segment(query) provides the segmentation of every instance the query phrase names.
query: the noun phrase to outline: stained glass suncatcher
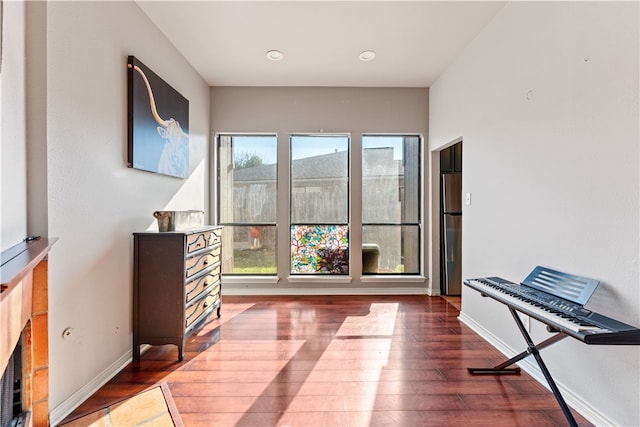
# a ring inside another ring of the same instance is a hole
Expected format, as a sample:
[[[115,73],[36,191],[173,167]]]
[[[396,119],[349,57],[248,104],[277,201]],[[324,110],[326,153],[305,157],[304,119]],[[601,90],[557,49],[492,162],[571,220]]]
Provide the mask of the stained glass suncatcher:
[[[292,225],[291,230],[291,274],[349,274],[349,244],[348,225]]]

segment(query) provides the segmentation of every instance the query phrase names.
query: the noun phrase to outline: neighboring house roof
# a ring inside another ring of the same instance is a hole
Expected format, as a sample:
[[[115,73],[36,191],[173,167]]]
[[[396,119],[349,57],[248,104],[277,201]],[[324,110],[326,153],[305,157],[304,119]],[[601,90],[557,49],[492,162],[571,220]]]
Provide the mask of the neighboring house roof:
[[[233,176],[234,182],[241,182],[264,181],[275,181],[277,172],[276,164],[268,164],[255,167],[251,167],[233,170]]]
[[[293,162],[292,175],[293,179],[326,179],[327,177],[338,178],[347,177],[348,168],[344,168],[348,160],[346,150],[332,153],[295,160]],[[274,181],[276,178],[276,164],[268,164],[255,167],[239,169],[234,169],[234,182]],[[390,161],[376,163],[376,175],[392,175],[396,176],[402,172],[402,166],[399,160]],[[377,157],[381,158],[388,157],[393,155],[393,149],[389,148],[364,149],[364,161],[374,161],[373,157]]]

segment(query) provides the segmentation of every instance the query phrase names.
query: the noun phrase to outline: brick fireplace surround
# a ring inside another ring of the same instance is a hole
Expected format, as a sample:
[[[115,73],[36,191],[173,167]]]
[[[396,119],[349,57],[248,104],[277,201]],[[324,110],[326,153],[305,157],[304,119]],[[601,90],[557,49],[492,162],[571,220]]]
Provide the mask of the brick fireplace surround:
[[[39,238],[21,243],[1,253],[0,284],[0,376],[4,373],[10,358],[19,341],[22,346],[22,388],[21,392],[23,417],[26,427],[48,426],[48,268],[46,256],[57,239]]]

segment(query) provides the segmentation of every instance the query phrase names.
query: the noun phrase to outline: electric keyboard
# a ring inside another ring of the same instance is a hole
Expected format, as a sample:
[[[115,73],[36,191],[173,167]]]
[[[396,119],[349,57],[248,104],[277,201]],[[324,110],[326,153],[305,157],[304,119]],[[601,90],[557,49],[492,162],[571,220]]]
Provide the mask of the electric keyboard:
[[[491,297],[525,314],[546,324],[550,329],[563,332],[588,344],[627,345],[640,345],[640,329],[589,310],[582,305],[532,287],[525,284],[517,284],[498,277],[481,278],[464,280],[464,284],[478,291],[484,296]],[[538,267],[536,274],[541,274],[543,267]]]
[[[469,373],[475,375],[501,375],[520,374],[520,367],[508,368],[526,357],[533,356],[536,361],[570,426],[577,427],[577,423],[540,355],[541,350],[569,336],[578,339],[587,344],[618,345],[640,345],[640,329],[584,308],[599,283],[598,281],[553,270],[545,267],[537,266],[520,285],[498,277],[491,277],[463,280],[465,285],[479,292],[483,296],[492,298],[506,305],[527,345],[527,349],[499,365],[489,368],[468,368]],[[555,334],[535,345],[517,312],[523,313],[547,325],[548,331]]]

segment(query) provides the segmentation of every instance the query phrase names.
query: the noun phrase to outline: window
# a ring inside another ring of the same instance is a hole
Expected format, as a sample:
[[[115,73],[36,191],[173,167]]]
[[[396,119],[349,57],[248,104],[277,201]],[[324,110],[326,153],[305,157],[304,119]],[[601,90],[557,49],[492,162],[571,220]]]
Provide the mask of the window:
[[[226,275],[296,276],[288,280],[304,282],[307,277],[366,275],[421,275],[422,257],[421,226],[423,205],[421,183],[422,176],[421,137],[417,135],[363,135],[361,140],[353,141],[348,134],[293,134],[289,136],[289,147],[281,145],[280,150],[289,151],[289,167],[279,171],[277,162],[278,140],[275,134],[221,134],[217,136],[218,186],[218,223],[224,226],[222,272]],[[351,176],[352,166],[361,166],[356,168],[358,176]],[[352,262],[361,256],[362,268]],[[350,281],[352,277],[344,277],[336,281]],[[358,206],[358,212],[351,212],[352,206]],[[352,165],[352,156],[358,164]]]
[[[218,144],[218,195],[219,223],[225,226],[223,230],[223,255],[222,272],[226,274],[277,274],[276,255],[276,217],[277,199],[276,195],[277,165],[277,139],[275,135],[219,135],[217,140]]]
[[[290,274],[333,274],[344,275],[349,274],[349,137],[345,135],[292,135],[290,141],[291,154],[290,183],[291,194],[290,226],[291,257]]]
[[[420,136],[364,135],[362,142],[362,242],[363,274],[420,274],[420,208],[421,200],[420,180],[421,176],[420,163]]]

